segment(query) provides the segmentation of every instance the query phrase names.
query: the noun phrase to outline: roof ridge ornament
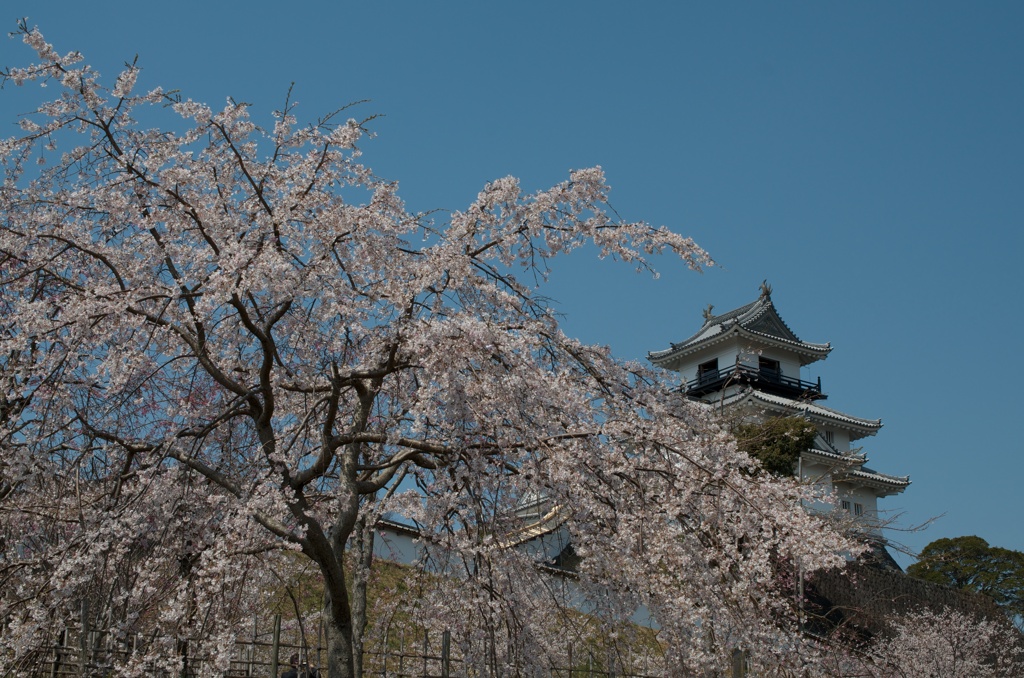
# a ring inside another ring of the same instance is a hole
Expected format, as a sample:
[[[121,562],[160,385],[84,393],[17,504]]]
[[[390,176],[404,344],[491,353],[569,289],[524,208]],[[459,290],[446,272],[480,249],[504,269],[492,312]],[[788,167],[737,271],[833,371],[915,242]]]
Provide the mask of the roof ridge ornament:
[[[708,305],[703,311],[703,317],[705,322],[710,321],[714,317],[712,312],[714,307],[712,304],[708,304]]]
[[[772,291],[772,287],[768,284],[766,278],[761,284],[759,288],[761,293],[759,297],[770,300],[770,298]]]

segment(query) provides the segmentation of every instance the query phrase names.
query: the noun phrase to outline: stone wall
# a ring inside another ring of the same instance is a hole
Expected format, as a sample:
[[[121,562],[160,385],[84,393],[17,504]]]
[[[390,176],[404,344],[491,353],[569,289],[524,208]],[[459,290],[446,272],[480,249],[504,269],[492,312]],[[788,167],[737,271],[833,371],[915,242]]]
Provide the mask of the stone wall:
[[[887,620],[911,612],[928,609],[938,612],[945,608],[951,608],[982,618],[1007,622],[1006,617],[988,596],[952,588],[913,578],[899,571],[884,570],[861,563],[852,563],[843,570],[835,570],[815,573],[808,581],[807,596],[812,614],[817,615],[821,624],[850,627],[860,634],[869,636],[880,632],[885,628]]]

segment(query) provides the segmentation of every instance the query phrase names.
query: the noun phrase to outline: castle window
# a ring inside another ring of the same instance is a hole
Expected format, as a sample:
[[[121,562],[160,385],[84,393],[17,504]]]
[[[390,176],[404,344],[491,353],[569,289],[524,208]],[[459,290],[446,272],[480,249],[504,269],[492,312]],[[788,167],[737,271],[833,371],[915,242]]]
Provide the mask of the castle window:
[[[834,445],[834,432],[829,430],[824,432],[824,437],[826,441],[829,445]]]
[[[771,381],[778,381],[781,376],[781,367],[779,361],[761,356],[759,359],[759,371],[761,376]]]
[[[701,384],[716,381],[719,377],[718,362],[717,358],[698,365],[698,379]]]
[[[863,505],[859,503],[855,503],[854,506],[854,514],[858,516],[864,515],[863,514]]]
[[[850,502],[846,500],[842,500],[841,503],[841,507],[843,511],[850,512],[851,507],[851,503]]]

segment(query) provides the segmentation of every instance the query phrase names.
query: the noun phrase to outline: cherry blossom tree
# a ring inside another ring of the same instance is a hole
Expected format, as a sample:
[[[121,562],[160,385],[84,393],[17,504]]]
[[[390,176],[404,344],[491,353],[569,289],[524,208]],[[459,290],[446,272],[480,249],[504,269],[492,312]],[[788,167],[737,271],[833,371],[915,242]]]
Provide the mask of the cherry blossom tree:
[[[273,585],[267,570],[289,549],[314,562],[323,578],[329,676],[354,676],[362,611],[347,589],[346,548],[372,516],[395,511],[418,524],[435,591],[424,593],[420,613],[496,675],[552,665],[560,648],[558,621],[570,606],[616,630],[641,606],[656,618],[669,672],[721,669],[741,650],[766,667],[798,666],[811,660],[797,622],[790,572],[838,565],[857,547],[800,506],[807,493],[797,480],[759,472],[710,413],[686,401],[656,374],[566,337],[535,285],[555,258],[590,243],[602,253],[650,271],[650,257],[667,252],[696,269],[710,261],[692,241],[662,228],[620,221],[607,206],[607,188],[600,168],[578,170],[552,189],[526,195],[513,177],[489,182],[467,208],[443,219],[409,213],[391,184],[359,162],[366,123],[333,114],[301,126],[290,103],[263,129],[237,101],[217,110],[160,90],[136,91],[139,67],[130,63],[109,89],[77,53],[60,54],[32,27],[19,32],[38,57],[32,65],[4,70],[5,85],[50,85],[54,97],[20,120],[23,133],[0,144],[5,173],[0,199],[0,517],[0,618],[4,626],[0,662],[15,667],[90,604],[91,616],[115,631],[161,630],[213,657],[214,669],[224,670],[240,623]],[[520,501],[542,495],[571,536],[581,564],[571,579],[551,577],[516,540]],[[116,671],[181,670],[186,650],[129,657]]]
[[[1024,641],[1008,622],[980,619],[968,614],[948,608],[938,612],[927,610],[907,615],[894,623],[891,635],[880,639],[875,645],[871,654],[876,668],[874,675],[895,678],[990,678],[1019,676],[1024,669]]]

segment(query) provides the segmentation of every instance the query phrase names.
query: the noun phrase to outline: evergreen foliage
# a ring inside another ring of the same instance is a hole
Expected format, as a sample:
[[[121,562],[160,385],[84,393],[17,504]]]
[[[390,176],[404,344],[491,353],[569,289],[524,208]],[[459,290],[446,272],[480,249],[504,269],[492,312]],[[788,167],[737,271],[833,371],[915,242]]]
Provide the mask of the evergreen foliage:
[[[773,474],[783,476],[794,476],[800,453],[812,447],[816,433],[815,427],[807,421],[799,417],[775,417],[759,423],[743,423],[736,426],[733,431],[740,449],[759,461],[763,469]]]
[[[980,593],[987,595],[1011,617],[1019,622],[1024,613],[1024,553],[1009,549],[990,546],[985,539],[972,535],[953,538],[938,539],[928,544],[922,551],[917,562],[907,569],[908,574],[920,579]]]

